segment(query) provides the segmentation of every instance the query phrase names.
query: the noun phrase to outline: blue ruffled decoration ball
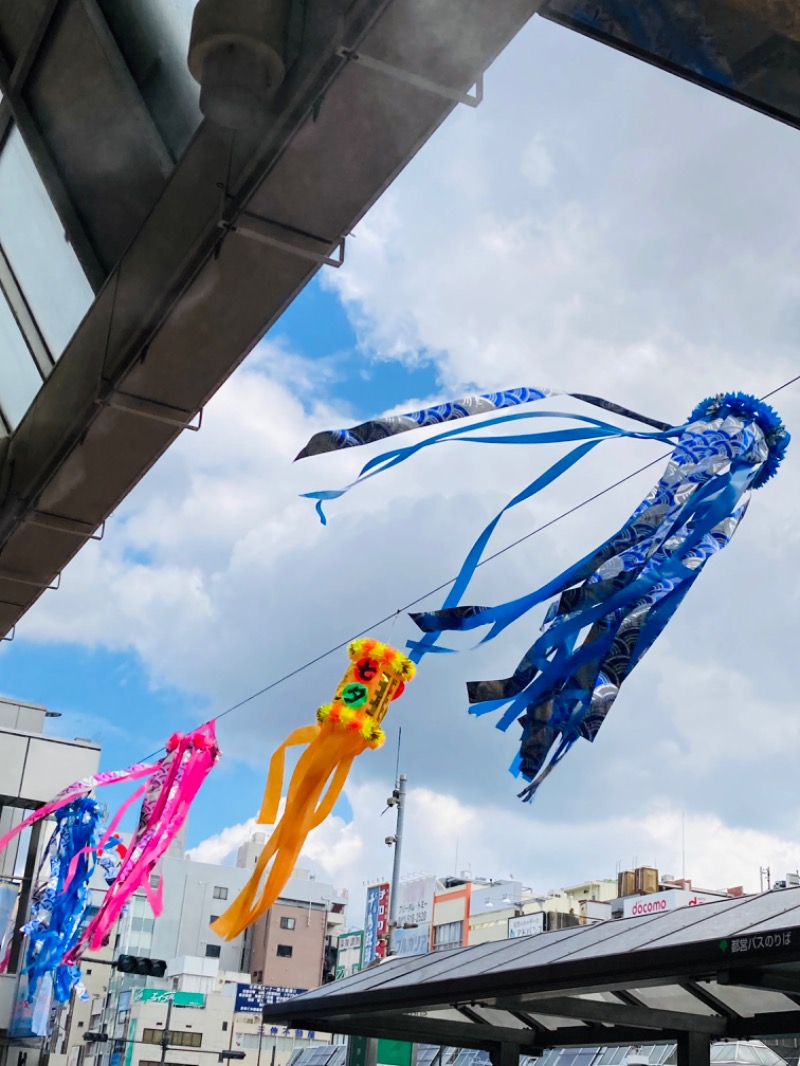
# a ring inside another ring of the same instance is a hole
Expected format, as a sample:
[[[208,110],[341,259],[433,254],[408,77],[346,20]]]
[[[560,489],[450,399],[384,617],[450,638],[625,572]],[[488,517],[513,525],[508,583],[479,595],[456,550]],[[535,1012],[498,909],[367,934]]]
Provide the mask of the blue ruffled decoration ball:
[[[708,420],[725,416],[729,414],[750,419],[759,426],[764,434],[769,451],[769,455],[757,477],[751,486],[758,489],[776,474],[786,453],[791,437],[775,410],[763,401],[751,395],[737,392],[720,394],[705,399],[695,407],[690,416],[689,421]]]

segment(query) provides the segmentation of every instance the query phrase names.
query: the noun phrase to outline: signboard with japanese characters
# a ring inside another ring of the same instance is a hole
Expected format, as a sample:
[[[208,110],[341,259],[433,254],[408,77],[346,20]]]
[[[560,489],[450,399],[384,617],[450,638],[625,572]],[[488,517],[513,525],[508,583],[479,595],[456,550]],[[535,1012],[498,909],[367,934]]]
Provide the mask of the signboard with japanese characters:
[[[260,1014],[265,1006],[283,1002],[294,997],[305,993],[308,989],[292,988],[280,986],[268,986],[256,984],[237,984],[235,1007],[235,1013],[243,1013]]]
[[[729,940],[721,940],[718,945],[722,951],[727,951],[731,954],[749,954],[786,947],[792,947],[792,929],[771,933],[734,937]]]
[[[396,955],[406,956],[427,953],[430,949],[431,925],[426,923],[411,929],[398,928],[395,933],[394,946]]]
[[[527,936],[542,933],[544,930],[544,922],[545,916],[543,911],[508,919],[508,934],[509,938],[513,938]]]
[[[434,898],[437,884],[435,876],[427,876],[402,882],[398,888],[397,929],[394,942],[396,955],[413,955],[425,953],[430,949],[431,929],[433,917]]]
[[[433,905],[436,888],[436,877],[430,876],[401,882],[398,891],[398,908],[397,919],[399,925],[414,924],[418,926],[431,924],[433,920]]]
[[[388,933],[389,891],[388,882],[371,886],[367,889],[362,966],[367,967],[376,957],[381,958],[385,956],[386,950],[386,939]]]
[[[335,975],[335,979],[341,979],[359,972],[362,967],[364,936],[364,931],[357,931],[344,934],[339,937]]]

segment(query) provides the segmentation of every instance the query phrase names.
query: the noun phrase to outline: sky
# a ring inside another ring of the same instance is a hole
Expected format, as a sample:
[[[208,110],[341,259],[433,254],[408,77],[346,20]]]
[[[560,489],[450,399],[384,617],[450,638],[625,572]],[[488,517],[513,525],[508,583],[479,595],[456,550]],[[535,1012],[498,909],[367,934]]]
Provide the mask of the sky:
[[[356,228],[343,269],[321,272],[207,407],[201,434],[184,434],[113,515],[102,542],[88,544],[65,572],[59,592],[46,593],[2,648],[3,692],[62,712],[54,729],[102,743],[104,768],[122,766],[158,750],[165,738],[272,686],[218,722],[223,757],[192,808],[188,840],[194,857],[227,863],[252,829],[273,747],[330,699],[348,660],[341,649],[280,684],[281,677],[363,630],[400,647],[417,633],[401,608],[454,576],[479,529],[539,470],[556,458],[558,449],[480,449],[436,448],[329,505],[326,528],[300,493],[347,484],[376,448],[292,461],[312,433],[478,391],[535,385],[596,394],[678,424],[704,395],[738,389],[761,395],[797,374],[800,292],[800,136],[780,124],[542,20],[535,18],[488,71],[482,106],[457,109]],[[515,799],[519,787],[507,771],[519,738],[467,713],[464,682],[510,673],[542,618],[529,618],[480,650],[429,658],[387,719],[387,746],[357,760],[343,800],[307,843],[302,863],[352,895],[351,925],[358,926],[364,883],[391,871],[391,814],[382,815],[398,760],[410,783],[402,872],[518,878],[539,892],[650,862],[701,887],[758,889],[762,865],[777,879],[800,864],[795,780],[800,737],[796,674],[800,467],[792,451],[779,476],[758,492],[730,547],[710,564],[666,632],[626,683],[595,744],[579,743],[529,807]],[[534,588],[614,532],[656,480],[656,467],[481,568],[469,598],[494,603]],[[605,444],[541,496],[502,521],[495,544],[507,544],[665,451],[662,444],[616,441]],[[789,428],[800,440],[800,384],[773,400]],[[576,402],[558,400],[554,410],[580,411]],[[441,592],[422,601],[437,608]]]

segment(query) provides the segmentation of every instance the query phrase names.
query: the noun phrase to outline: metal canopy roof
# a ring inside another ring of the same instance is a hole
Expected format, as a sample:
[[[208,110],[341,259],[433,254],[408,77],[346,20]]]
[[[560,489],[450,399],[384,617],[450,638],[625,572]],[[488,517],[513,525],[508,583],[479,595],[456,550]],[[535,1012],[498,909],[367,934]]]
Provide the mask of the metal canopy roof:
[[[554,21],[796,127],[800,125],[800,6],[784,0],[659,0],[658,4],[650,0],[545,0],[539,13]]]
[[[509,1044],[519,1053],[535,1054],[548,1047],[632,1044],[675,1038],[681,1048],[689,1038],[704,1046],[706,1063],[710,1040],[800,1034],[800,888],[684,908],[659,915],[625,919],[410,958],[395,957],[361,973],[264,1010],[264,1021],[329,1032],[493,1050]]]
[[[93,289],[67,336],[66,347],[30,366],[27,402],[0,441],[0,636],[5,635],[182,430],[196,425],[204,405],[322,264],[339,265],[348,233],[459,102],[474,106],[482,73],[537,9],[539,0],[290,0],[306,12],[302,47],[262,124],[235,133],[198,118],[195,100],[180,77],[195,0],[101,0],[0,0],[0,176],[9,138],[35,168],[72,248],[74,270],[83,270]],[[54,283],[43,293],[26,290],[21,277],[12,310],[31,351],[44,349],[34,319],[62,293]],[[0,286],[7,295],[3,254],[14,216],[0,213]],[[19,352],[17,381],[28,358]]]
[[[234,134],[203,120],[186,62],[194,0],[0,0],[0,432],[0,636],[5,635],[176,437],[199,419],[203,406],[323,263],[338,266],[352,228],[458,103],[478,104],[482,73],[535,12],[796,125],[800,125],[800,14],[784,0],[476,0],[284,0],[302,25],[298,51],[262,123]]]

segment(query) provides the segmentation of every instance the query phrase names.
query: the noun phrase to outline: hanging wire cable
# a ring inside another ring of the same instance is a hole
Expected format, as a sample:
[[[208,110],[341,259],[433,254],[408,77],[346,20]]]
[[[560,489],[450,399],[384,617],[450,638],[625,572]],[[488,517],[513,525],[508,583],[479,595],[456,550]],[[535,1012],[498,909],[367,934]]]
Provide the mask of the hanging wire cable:
[[[356,633],[331,647],[287,673],[281,676],[214,716],[211,720],[218,721],[297,676],[326,658],[349,645],[352,641],[391,621],[433,595],[450,587],[456,581],[454,577],[429,590],[390,613],[366,626]],[[482,559],[477,565],[476,569],[500,557],[504,554],[604,496],[665,459],[671,453],[667,452],[641,466],[570,508]],[[767,399],[800,380],[800,373],[764,395],[761,400]],[[158,755],[163,747],[147,757],[146,761]]]
[[[773,396],[779,392],[800,380],[800,374],[785,382],[781,385],[761,397],[763,401]]]

